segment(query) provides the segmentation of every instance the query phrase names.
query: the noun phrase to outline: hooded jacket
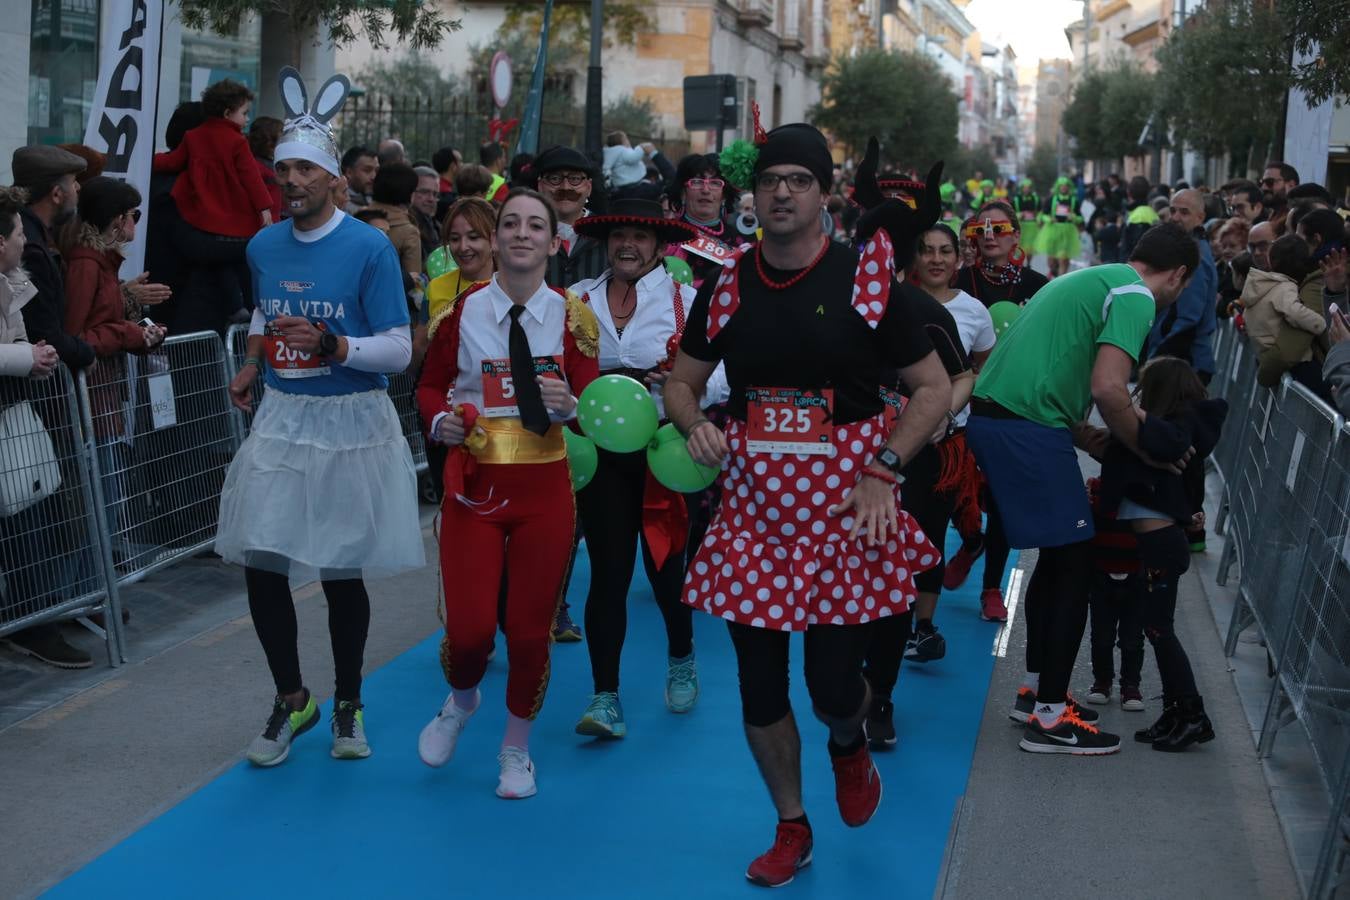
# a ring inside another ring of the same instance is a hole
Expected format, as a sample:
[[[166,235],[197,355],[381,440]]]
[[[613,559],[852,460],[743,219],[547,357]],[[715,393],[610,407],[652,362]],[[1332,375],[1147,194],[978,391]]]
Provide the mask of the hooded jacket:
[[[67,256],[65,330],[91,345],[98,357],[109,357],[124,351],[143,353],[147,350],[143,328],[127,319],[118,273],[123,257],[115,245],[108,242],[92,227],[86,225],[81,229],[79,245]]]
[[[1280,322],[1273,346],[1259,356],[1257,380],[1260,385],[1273,388],[1278,386],[1281,375],[1299,363],[1311,360],[1320,365],[1324,362],[1328,345],[1324,335],[1327,309],[1323,274],[1317,270],[1298,283],[1297,295],[1299,304],[1310,316],[1322,322],[1322,327],[1315,331],[1293,324],[1288,320]]]
[[[1291,277],[1278,273],[1253,268],[1249,274],[1240,299],[1243,306],[1243,319],[1248,337],[1254,342],[1262,353],[1274,347],[1281,325],[1286,322],[1295,328],[1317,335],[1326,329],[1325,320],[1299,301],[1299,284]],[[1311,358],[1309,351],[1300,359],[1289,360],[1290,365]]]
[[[32,346],[28,339],[21,312],[24,306],[37,295],[37,289],[28,275],[21,267],[4,276],[0,276],[0,376],[25,378],[30,374],[33,366]]]
[[[1187,526],[1197,509],[1192,508],[1182,476],[1150,465],[1119,441],[1112,440],[1102,460],[1101,481],[1101,498],[1103,513],[1114,515],[1122,500],[1127,499],[1170,516],[1177,525]],[[1168,419],[1148,414],[1140,425],[1138,439],[1141,450],[1153,459],[1164,462],[1179,461],[1190,447],[1194,447],[1195,454],[1186,466],[1202,466],[1217,443],[1229,407],[1223,399],[1207,399],[1198,402],[1188,411]]]

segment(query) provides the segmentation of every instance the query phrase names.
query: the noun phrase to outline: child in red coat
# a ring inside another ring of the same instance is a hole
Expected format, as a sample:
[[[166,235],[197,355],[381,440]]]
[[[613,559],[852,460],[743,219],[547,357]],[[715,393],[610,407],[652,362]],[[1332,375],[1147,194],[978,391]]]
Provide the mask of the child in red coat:
[[[242,132],[254,95],[244,84],[228,79],[209,86],[202,94],[202,106],[207,118],[203,124],[188,131],[175,151],[154,155],[153,171],[179,174],[170,193],[182,218],[188,225],[216,240],[210,254],[191,261],[204,265],[225,265],[235,270],[244,306],[251,306],[251,287],[244,256],[246,243],[260,228],[272,224],[272,199],[260,175],[248,141]]]

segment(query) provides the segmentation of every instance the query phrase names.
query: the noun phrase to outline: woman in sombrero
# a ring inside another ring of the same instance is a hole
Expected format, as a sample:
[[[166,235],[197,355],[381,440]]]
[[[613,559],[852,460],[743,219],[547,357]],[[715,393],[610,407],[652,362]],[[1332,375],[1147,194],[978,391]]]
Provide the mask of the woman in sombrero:
[[[575,729],[580,734],[611,738],[624,737],[626,726],[618,696],[620,656],[626,629],[626,603],[639,546],[645,570],[664,620],[669,647],[665,695],[668,708],[677,714],[693,709],[699,689],[692,644],[692,610],[679,601],[685,570],[688,520],[684,497],[659,485],[648,471],[645,452],[614,453],[599,448],[596,475],[576,496],[590,561],[591,581],[584,617],[594,681],[594,694]],[[607,214],[581,218],[574,226],[577,232],[605,244],[610,267],[601,276],[572,285],[571,291],[586,300],[599,321],[599,362],[601,374],[623,374],[648,386],[664,419],[661,390],[695,296],[693,287],[675,283],[662,265],[665,246],[696,237],[696,230],[686,222],[664,218],[658,202],[633,198],[615,201]],[[705,404],[725,399],[725,379],[709,388]]]

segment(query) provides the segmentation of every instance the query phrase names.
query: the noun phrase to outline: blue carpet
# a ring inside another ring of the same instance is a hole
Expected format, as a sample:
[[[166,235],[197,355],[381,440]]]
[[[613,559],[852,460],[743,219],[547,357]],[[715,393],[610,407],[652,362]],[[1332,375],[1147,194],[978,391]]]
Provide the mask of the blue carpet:
[[[630,600],[629,630],[621,675],[629,737],[613,744],[593,742],[571,731],[591,692],[587,650],[581,643],[554,647],[552,684],[531,740],[540,793],[527,801],[506,802],[494,796],[506,666],[501,652],[483,684],[485,703],[465,731],[454,760],[440,771],[423,766],[416,754],[417,734],[447,693],[437,658],[438,636],[427,639],[369,676],[363,690],[373,757],[357,763],[331,760],[326,722],[298,740],[288,762],[266,771],[242,762],[52,889],[47,897],[386,897],[513,898],[517,897],[660,898],[761,897],[742,877],[747,863],[772,842],[775,816],[742,735],[733,653],[722,623],[696,612],[695,630],[703,694],[694,712],[676,717],[663,708],[665,649],[661,619],[639,568]],[[964,588],[943,595],[938,620],[949,647],[947,658],[928,667],[905,665],[896,694],[899,748],[876,757],[886,785],[882,807],[867,828],[848,830],[837,817],[824,728],[814,720],[800,673],[800,639],[794,641],[793,700],[802,731],[805,804],[815,832],[815,861],[787,890],[790,897],[930,898],[933,894],[956,800],[964,791],[993,664],[990,648],[997,626],[978,620],[979,564]],[[577,561],[570,598],[578,622],[590,571],[584,552]]]

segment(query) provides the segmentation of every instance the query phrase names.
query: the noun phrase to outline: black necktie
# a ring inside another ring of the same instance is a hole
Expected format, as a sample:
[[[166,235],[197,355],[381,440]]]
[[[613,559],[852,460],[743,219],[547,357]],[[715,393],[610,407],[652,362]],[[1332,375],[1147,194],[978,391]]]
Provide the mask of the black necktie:
[[[536,381],[534,361],[524,329],[519,320],[526,307],[514,304],[509,311],[511,321],[509,333],[509,351],[512,376],[516,389],[517,404],[522,423],[527,430],[541,436],[547,432],[551,425],[548,413],[542,399],[540,387]]]

